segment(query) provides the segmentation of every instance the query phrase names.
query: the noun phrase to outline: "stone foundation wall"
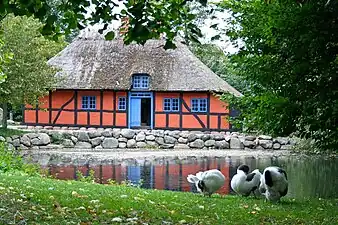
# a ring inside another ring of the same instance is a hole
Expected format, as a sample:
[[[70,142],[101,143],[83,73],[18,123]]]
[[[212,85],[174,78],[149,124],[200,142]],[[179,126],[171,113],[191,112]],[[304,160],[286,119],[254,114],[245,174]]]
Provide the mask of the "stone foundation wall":
[[[24,134],[20,136],[16,135],[6,138],[0,137],[0,141],[6,141],[11,149],[21,149],[26,150],[31,149],[35,150],[42,149],[76,148],[83,149],[109,149],[122,148],[169,149],[261,149],[272,149],[276,150],[281,149],[290,149],[295,144],[293,140],[289,138],[272,138],[271,136],[263,135],[258,136],[246,135],[235,132],[208,132],[182,131],[148,130],[116,129],[95,129],[87,128],[89,129],[71,130],[57,130],[37,129],[29,133]]]

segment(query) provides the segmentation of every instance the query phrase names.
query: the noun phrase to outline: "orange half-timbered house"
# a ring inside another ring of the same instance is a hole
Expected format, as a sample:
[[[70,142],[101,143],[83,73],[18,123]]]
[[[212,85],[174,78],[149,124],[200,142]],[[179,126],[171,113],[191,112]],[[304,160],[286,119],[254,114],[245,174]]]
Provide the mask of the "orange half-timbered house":
[[[197,58],[193,54],[183,43],[177,43],[177,48],[173,50],[163,50],[164,41],[158,40],[150,40],[144,46],[135,44],[124,45],[122,40],[106,41],[98,36],[92,35],[87,36],[83,35],[75,40],[56,56],[51,59],[48,63],[60,69],[57,75],[60,79],[56,89],[43,99],[38,107],[26,105],[24,112],[24,123],[28,125],[99,127],[134,128],[193,130],[229,130],[230,126],[227,117],[230,113],[225,102],[218,99],[217,93],[228,92],[240,97],[240,93],[213,72]]]

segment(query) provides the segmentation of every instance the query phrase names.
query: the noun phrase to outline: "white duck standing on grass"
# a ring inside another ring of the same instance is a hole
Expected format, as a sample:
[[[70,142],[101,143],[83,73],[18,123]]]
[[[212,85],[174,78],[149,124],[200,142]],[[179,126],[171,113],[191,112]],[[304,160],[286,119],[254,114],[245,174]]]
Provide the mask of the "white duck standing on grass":
[[[246,165],[240,165],[237,169],[237,174],[234,175],[231,181],[231,188],[238,194],[244,196],[248,196],[252,193],[253,193],[255,197],[258,193],[260,195],[259,190],[258,192],[259,185],[260,187],[261,174],[258,169],[255,170],[250,173],[249,172],[249,167]]]
[[[206,195],[210,196],[219,189],[225,184],[225,177],[220,171],[216,169],[211,169],[213,170],[208,170],[203,172],[199,172],[195,175],[189,174],[187,178],[188,182],[196,185],[197,191]]]
[[[260,192],[264,194],[267,200],[274,202],[276,202],[280,200],[280,198],[286,195],[288,191],[288,184],[287,175],[284,169],[278,167],[272,166],[265,169],[261,178],[261,183],[259,189]]]

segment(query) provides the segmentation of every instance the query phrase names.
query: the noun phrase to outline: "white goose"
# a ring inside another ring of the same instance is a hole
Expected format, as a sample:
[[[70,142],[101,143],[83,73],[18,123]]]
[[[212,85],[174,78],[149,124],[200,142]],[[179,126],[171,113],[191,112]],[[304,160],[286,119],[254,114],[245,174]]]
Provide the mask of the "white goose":
[[[245,196],[249,196],[252,192],[255,196],[259,193],[258,189],[260,185],[261,174],[258,169],[257,169],[253,171],[249,174],[249,167],[246,165],[240,165],[237,169],[237,174],[234,175],[231,181],[231,187],[237,194]]]
[[[259,189],[260,192],[264,194],[267,200],[274,202],[279,201],[281,197],[285,196],[287,194],[288,190],[288,183],[286,171],[281,168],[273,166],[272,166],[265,169],[261,178],[261,183]]]
[[[195,175],[189,174],[187,178],[187,181],[196,185],[197,191],[206,195],[210,196],[219,189],[225,184],[225,177],[220,171],[216,169],[212,169],[212,170],[205,171],[203,172],[199,172]]]

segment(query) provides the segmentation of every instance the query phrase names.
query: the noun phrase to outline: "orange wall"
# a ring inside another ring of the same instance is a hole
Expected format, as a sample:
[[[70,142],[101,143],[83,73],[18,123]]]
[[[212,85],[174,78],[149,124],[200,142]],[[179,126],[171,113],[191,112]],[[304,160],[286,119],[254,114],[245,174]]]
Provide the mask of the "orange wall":
[[[217,96],[210,94],[210,113],[229,113],[229,110],[226,108],[227,104],[220,100]],[[164,98],[179,98],[179,93],[165,92],[155,93],[155,112],[163,112],[163,104]],[[182,115],[182,124],[183,128],[187,129],[196,128],[202,128],[202,127],[198,120],[192,115]],[[183,99],[190,109],[191,107],[191,100],[194,98],[206,98],[208,97],[207,93],[198,93],[192,92],[190,93],[183,93]],[[168,128],[179,128],[180,122],[180,117],[178,111],[177,114],[169,114],[169,119]],[[166,128],[167,123],[165,114],[156,114],[154,126],[158,128]],[[210,129],[218,129],[218,115],[210,115]],[[220,129],[229,129],[229,123],[225,116],[222,116],[221,119]],[[205,125],[207,128],[207,116],[199,114],[196,114],[199,118]],[[189,112],[182,104],[182,112],[187,113]]]
[[[52,105],[51,105],[53,109],[59,109],[68,101],[74,97],[74,91],[70,90],[57,90],[52,93]],[[68,111],[62,111],[59,113],[58,112],[53,110],[51,114],[51,122],[53,123],[58,114],[58,118],[55,123],[57,125],[74,125],[75,113]],[[127,96],[127,92],[116,92],[116,101],[114,98],[114,91],[103,91],[103,110],[114,110],[114,103],[117,108],[117,103],[118,104],[117,100],[119,96]],[[46,96],[40,99],[40,109],[38,113],[38,124],[49,124],[49,98],[50,97]],[[77,92],[77,109],[82,111],[82,96],[96,96],[96,110],[100,110],[100,106],[101,98],[100,91],[81,91],[83,90]],[[114,116],[114,112],[102,112],[102,126],[113,126]],[[77,114],[77,125],[84,126],[88,125],[88,111],[84,112],[79,111]],[[24,117],[25,115],[25,123],[36,123],[36,110],[25,110]],[[90,125],[100,125],[100,112],[95,112],[89,111],[89,115]],[[116,126],[127,126],[126,113],[120,113],[116,114]],[[62,109],[75,110],[75,100],[73,99],[70,103]],[[29,108],[35,108],[32,106],[27,104],[26,107]]]
[[[126,92],[121,91],[115,93],[110,90],[105,90],[102,95],[103,97],[102,101],[103,105],[102,109],[107,111],[102,112],[102,126],[114,126],[114,120],[115,122],[115,126],[122,127],[128,127],[127,112],[117,112],[114,119],[114,112],[108,112],[108,110],[118,110],[118,98],[122,96],[128,97]],[[89,111],[89,121],[88,120],[88,111],[81,112],[82,102],[82,96],[96,96],[96,110],[100,110],[101,96],[100,91],[90,91],[80,90],[77,94],[77,109],[79,110],[77,114],[77,125],[84,126],[88,126],[88,121],[92,125],[100,126],[100,112]],[[60,109],[66,102],[72,99],[74,95],[74,91],[70,90],[57,90],[52,93],[52,109]],[[74,125],[75,117],[75,112],[63,111],[59,112],[54,110],[51,114],[51,123],[55,120],[58,114],[59,115],[55,123],[57,125]],[[181,94],[172,92],[159,92],[154,93],[155,99],[155,112],[163,112],[163,98],[179,98]],[[38,124],[49,124],[49,112],[47,111],[49,106],[49,97],[47,96],[41,99],[40,108],[44,108],[44,110],[39,110],[38,115]],[[210,113],[227,113],[230,111],[226,108],[226,104],[217,98],[219,97],[210,94]],[[200,129],[203,127],[193,115],[184,115],[182,117],[182,129]],[[220,127],[218,127],[218,115],[210,115],[209,118],[210,129],[229,129],[229,123],[225,115],[222,115]],[[206,98],[208,97],[207,93],[201,93],[191,92],[189,93],[183,93],[183,99],[190,109],[191,105],[191,98]],[[178,112],[169,114],[168,127],[174,129],[180,129],[180,114]],[[164,114],[155,114],[154,127],[157,128],[166,128],[167,120],[166,122],[167,116]],[[36,123],[36,114],[35,110],[25,110],[25,123]],[[207,126],[208,117],[202,113],[198,113],[196,114],[203,123]],[[74,110],[75,108],[75,101],[74,99],[63,109]],[[187,109],[182,104],[182,113],[189,113]],[[31,106],[26,105],[26,107],[35,108]]]

